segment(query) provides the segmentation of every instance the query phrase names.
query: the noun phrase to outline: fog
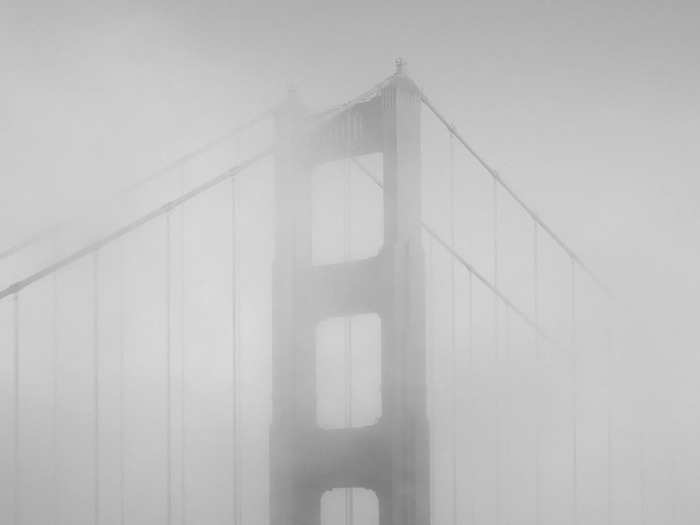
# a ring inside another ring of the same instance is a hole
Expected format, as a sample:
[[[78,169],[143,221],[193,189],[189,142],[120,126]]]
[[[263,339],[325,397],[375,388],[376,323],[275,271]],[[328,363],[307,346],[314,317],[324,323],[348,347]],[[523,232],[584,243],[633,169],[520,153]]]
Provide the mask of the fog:
[[[487,163],[609,288],[602,291],[572,260],[502,188],[495,190],[491,176],[424,106],[421,116],[423,222],[472,266],[470,273],[424,230],[427,411],[430,422],[431,522],[438,523],[696,523],[700,517],[698,431],[696,296],[700,293],[695,138],[700,134],[698,8],[691,2],[544,3],[540,2],[234,2],[204,1],[111,5],[83,2],[3,2],[0,8],[2,126],[0,130],[0,287],[4,289],[205,183],[276,143],[271,112],[294,90],[313,112],[350,100],[393,73],[395,57],[405,57],[409,75]],[[272,416],[273,263],[275,255],[275,161],[272,155],[0,301],[0,523],[228,523],[264,525],[270,522],[269,435]],[[376,256],[383,247],[382,157],[370,155],[318,165],[312,177],[312,263],[320,266]],[[316,421],[323,428],[365,427],[381,418],[380,318],[372,314],[328,318],[316,326]],[[349,524],[342,490],[325,493],[321,506],[323,525]],[[353,524],[378,522],[372,493],[355,488],[351,500]],[[497,285],[513,306],[497,300],[476,274]],[[549,338],[536,338],[524,318],[536,317]],[[47,230],[37,242],[8,257],[6,251]],[[354,371],[349,385],[344,366]]]

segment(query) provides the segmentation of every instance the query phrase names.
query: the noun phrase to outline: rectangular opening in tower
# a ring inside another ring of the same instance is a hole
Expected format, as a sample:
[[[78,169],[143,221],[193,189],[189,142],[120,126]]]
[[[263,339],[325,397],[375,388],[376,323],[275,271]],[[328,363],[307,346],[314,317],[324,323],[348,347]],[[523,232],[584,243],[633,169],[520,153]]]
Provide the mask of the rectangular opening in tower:
[[[377,254],[384,243],[384,215],[383,194],[380,186],[383,178],[382,154],[372,154],[325,163],[316,167],[312,177],[312,260],[314,265],[324,265],[368,258]]]
[[[379,525],[379,507],[376,492],[363,488],[353,487],[351,488],[338,488],[324,492],[321,501],[321,525]]]
[[[316,417],[318,426],[325,429],[356,428],[375,424],[382,414],[381,391],[381,320],[377,314],[364,314],[348,317],[335,317],[327,319],[317,325],[315,337],[316,365]]]

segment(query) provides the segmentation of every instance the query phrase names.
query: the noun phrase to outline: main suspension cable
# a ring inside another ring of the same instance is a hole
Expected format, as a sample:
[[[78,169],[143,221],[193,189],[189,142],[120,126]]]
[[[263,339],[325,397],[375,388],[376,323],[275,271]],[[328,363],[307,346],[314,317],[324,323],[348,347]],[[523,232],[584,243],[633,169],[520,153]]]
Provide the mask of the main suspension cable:
[[[571,259],[587,274],[598,287],[602,291],[610,298],[612,295],[609,289],[598,277],[566,243],[546,224],[502,178],[494,169],[490,167],[487,163],[461,135],[453,125],[442,115],[428,98],[422,90],[420,94],[422,101],[426,106],[435,116],[460,142],[471,155],[488,173],[521,207],[533,220],[537,222],[540,226]]]
[[[521,309],[516,305],[500,290],[471,264],[452,246],[439,235],[434,228],[423,221],[421,226],[428,236],[434,239],[436,243],[455,259],[506,306],[530,327],[537,331],[541,338],[560,348],[564,348],[566,345],[558,341],[548,334],[538,325]],[[355,163],[368,178],[376,185],[380,188],[383,188],[383,184],[368,168],[354,158]]]
[[[76,261],[81,258],[98,250],[107,244],[121,237],[163,215],[173,208],[178,207],[226,180],[237,175],[250,166],[269,156],[274,148],[268,148],[246,160],[175,199],[151,211],[100,239],[47,266],[40,270],[0,291],[0,300],[20,291],[29,285]]]
[[[245,123],[205,143],[196,149],[172,161],[163,167],[121,190],[113,195],[99,199],[99,205],[94,204],[90,209],[82,210],[80,213],[42,230],[0,252],[0,261],[7,259],[30,247],[35,245],[73,225],[80,220],[87,220],[86,214],[99,209],[109,202],[113,202],[135,193],[149,184],[170,173],[174,173],[177,168],[210,151],[224,142],[248,130],[271,116],[274,112],[275,105],[266,109]]]

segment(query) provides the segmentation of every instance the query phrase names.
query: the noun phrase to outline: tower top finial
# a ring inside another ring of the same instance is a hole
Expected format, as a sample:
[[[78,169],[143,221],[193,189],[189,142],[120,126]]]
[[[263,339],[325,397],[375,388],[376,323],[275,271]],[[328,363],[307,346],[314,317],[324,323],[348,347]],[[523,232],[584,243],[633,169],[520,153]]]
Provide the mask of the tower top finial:
[[[406,63],[404,59],[400,57],[395,58],[396,74],[402,74],[406,71],[405,70]]]

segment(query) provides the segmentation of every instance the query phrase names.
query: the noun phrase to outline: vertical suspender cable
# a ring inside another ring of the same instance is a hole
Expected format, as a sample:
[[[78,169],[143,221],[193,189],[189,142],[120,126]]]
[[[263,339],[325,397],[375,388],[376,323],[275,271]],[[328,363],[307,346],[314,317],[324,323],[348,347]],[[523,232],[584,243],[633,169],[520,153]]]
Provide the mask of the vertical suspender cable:
[[[432,237],[428,237],[428,262],[427,266],[428,296],[428,322],[429,330],[428,334],[427,355],[428,368],[427,381],[428,400],[430,447],[429,451],[430,461],[430,480],[429,484],[431,513],[430,520],[431,524],[434,513],[433,509],[435,504],[435,464],[434,437],[436,423],[434,393],[433,387],[434,383],[434,378],[435,360],[433,354],[435,337],[434,292],[434,241]]]
[[[59,521],[58,474],[59,470],[58,457],[58,290],[57,273],[52,274],[52,296],[51,300],[52,308],[51,328],[52,352],[52,361],[51,366],[52,370],[51,419],[51,430],[52,480],[53,502],[52,500],[53,522],[56,523]]]
[[[99,251],[95,251],[93,259],[93,352],[93,382],[94,404],[93,408],[94,456],[93,460],[94,476],[94,524],[99,525],[100,521],[100,405],[100,347],[99,334],[100,312],[99,274],[100,266]]]
[[[641,431],[642,433],[640,441],[640,474],[639,472],[640,480],[640,519],[639,521],[641,525],[646,525],[647,519],[647,504],[646,500],[647,484],[646,459],[647,435],[646,429],[642,427]]]
[[[353,373],[352,324],[352,317],[348,316],[345,325],[345,340],[344,344],[345,348],[344,356],[345,382],[345,426],[348,428],[352,427],[353,390],[352,386],[353,380]],[[345,261],[351,260],[352,254],[352,184],[351,159],[346,160],[345,169],[345,204],[344,227],[345,251]],[[345,525],[353,525],[354,519],[354,488],[346,488],[345,493]]]
[[[612,337],[611,328],[606,329],[608,368],[608,386],[607,421],[607,521],[608,525],[612,525],[613,509],[613,470],[614,466],[613,461],[613,422],[614,400],[613,388],[614,382],[614,359]]]
[[[21,482],[20,447],[20,425],[21,423],[20,410],[20,308],[19,293],[17,292],[13,297],[14,339],[13,360],[14,413],[13,450],[14,485],[13,498],[13,504],[14,524],[19,525],[21,518],[21,496],[20,492]]]
[[[493,256],[494,288],[499,291],[499,213],[499,196],[498,189],[499,187],[498,182],[494,177],[493,182]],[[496,314],[495,319],[498,323],[498,308],[496,308]]]
[[[457,463],[457,435],[456,422],[457,402],[456,395],[457,383],[456,336],[455,305],[456,307],[455,279],[456,261],[452,256],[450,271],[450,293],[451,303],[450,310],[451,318],[450,322],[451,336],[450,342],[451,358],[451,419],[450,424],[451,430],[452,480],[452,525],[458,525],[457,476],[458,472]],[[450,212],[450,240],[452,248],[456,250],[455,211],[455,189],[454,148],[454,137],[450,130],[449,135],[449,163],[448,168],[450,196],[449,208]]]
[[[577,368],[577,334],[576,325],[577,321],[576,312],[576,264],[575,260],[571,259],[571,347],[572,401],[573,408],[572,421],[572,523],[576,525],[578,521],[578,413]]]
[[[678,488],[677,484],[678,468],[678,447],[675,447],[671,460],[670,484],[671,486],[671,500],[670,504],[671,506],[671,520],[670,525],[678,525]]]
[[[169,210],[165,216],[165,303],[166,331],[165,335],[166,349],[166,429],[166,467],[167,471],[166,488],[166,499],[167,503],[166,514],[166,524],[170,525],[172,521],[172,511],[173,505],[172,486],[172,378],[171,366],[172,364],[172,332],[171,291],[172,280],[171,249],[171,213]]]
[[[541,459],[542,417],[540,404],[543,396],[541,391],[542,367],[539,330],[540,316],[539,291],[539,227],[537,222],[533,221],[533,313],[535,325],[534,335],[535,345],[535,400],[534,405],[535,427],[535,521],[536,525],[541,524]]]
[[[511,397],[505,388],[505,384],[514,385],[510,382],[511,366],[510,358],[511,348],[511,344],[510,309],[508,305],[504,305],[503,312],[503,357],[501,367],[502,371],[501,376],[503,380],[501,384],[503,385],[501,398],[502,402],[501,417],[502,424],[501,433],[501,462],[502,466],[506,462],[508,454],[508,410],[510,407]],[[502,505],[503,513],[501,517],[501,522],[506,522],[508,515],[508,506]]]
[[[239,317],[238,300],[238,226],[237,222],[238,202],[236,179],[232,177],[231,182],[231,263],[232,273],[231,277],[232,323],[232,406],[233,468],[232,476],[233,480],[233,499],[234,525],[240,525],[241,517],[241,502],[239,482],[240,469],[239,448],[239,401],[238,396],[239,380],[238,366],[239,348],[239,332],[238,321]]]
[[[496,473],[496,511],[497,515],[496,522],[501,524],[502,520],[502,503],[501,499],[502,485],[502,466],[501,449],[502,445],[501,428],[501,395],[502,385],[500,381],[496,381],[496,454],[497,458]],[[499,216],[498,181],[493,177],[493,225],[494,233],[493,242],[494,288],[499,291]],[[500,347],[499,334],[500,327],[499,316],[499,312],[500,306],[498,297],[494,295],[494,354],[493,358],[495,365],[495,376],[500,380],[499,345]]]
[[[179,332],[180,346],[180,418],[180,497],[180,517],[181,525],[185,525],[187,521],[186,451],[187,430],[186,425],[186,347],[185,290],[185,243],[186,239],[185,230],[186,223],[185,218],[185,202],[180,207],[180,301]],[[185,192],[185,177],[184,164],[180,170],[180,192],[183,196]]]
[[[119,409],[120,413],[119,418],[119,473],[120,499],[119,503],[120,511],[120,525],[125,525],[126,498],[125,467],[126,458],[125,449],[126,440],[125,438],[126,428],[126,409],[125,405],[126,393],[126,356],[125,333],[125,298],[126,276],[124,246],[124,241],[122,240],[119,246],[119,260],[120,286],[118,312],[118,319],[119,369]]]
[[[469,413],[474,414],[476,407],[476,390],[474,386],[476,375],[474,369],[473,327],[473,275],[470,269],[468,275],[468,324],[467,328],[468,332],[467,339],[468,363],[470,374],[470,385],[471,391],[469,401],[471,409]],[[475,489],[476,485],[475,466],[475,446],[474,431],[470,431],[470,440],[469,463],[471,467],[472,479],[470,487],[471,497],[470,496],[471,510],[471,525],[476,525],[476,502]]]

